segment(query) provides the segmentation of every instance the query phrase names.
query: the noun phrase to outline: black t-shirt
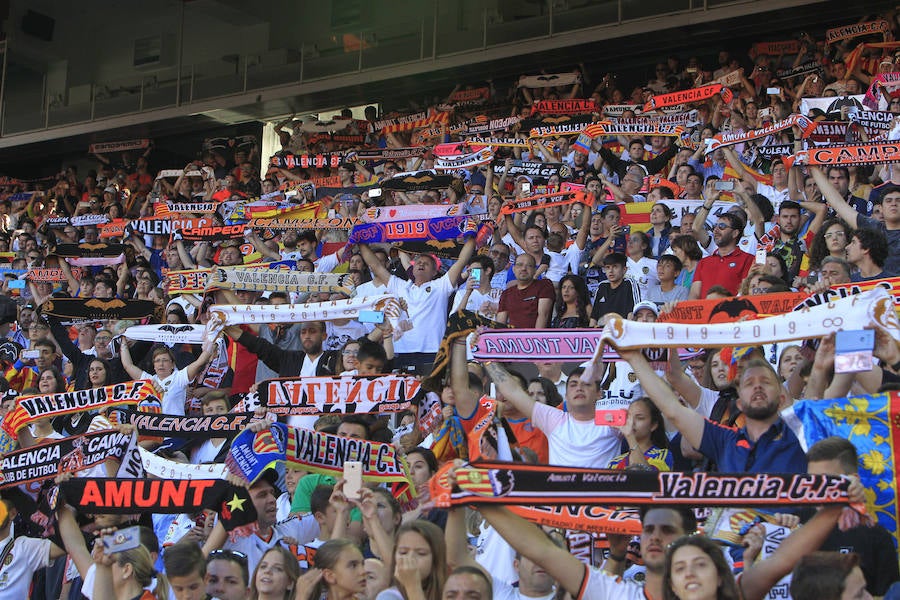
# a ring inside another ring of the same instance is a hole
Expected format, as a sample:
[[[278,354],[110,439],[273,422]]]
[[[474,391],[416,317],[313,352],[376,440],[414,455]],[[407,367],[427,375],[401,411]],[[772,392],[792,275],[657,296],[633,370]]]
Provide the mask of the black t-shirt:
[[[640,295],[636,285],[626,277],[617,288],[612,288],[608,281],[601,282],[594,298],[591,319],[598,320],[604,315],[610,313],[616,313],[624,317],[631,313],[635,304],[640,301]]]
[[[892,583],[900,580],[900,568],[898,568],[897,554],[891,535],[880,524],[872,527],[859,526],[843,532],[835,528],[821,547],[820,551],[835,551],[843,553],[857,553],[860,557],[860,566],[865,576],[869,593],[874,596],[883,596]]]

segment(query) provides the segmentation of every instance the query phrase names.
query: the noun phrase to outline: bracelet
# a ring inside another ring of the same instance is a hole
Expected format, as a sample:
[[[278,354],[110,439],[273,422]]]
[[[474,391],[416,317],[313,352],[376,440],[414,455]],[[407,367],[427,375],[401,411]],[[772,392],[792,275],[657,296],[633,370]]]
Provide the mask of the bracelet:
[[[611,553],[608,556],[608,560],[616,562],[621,562],[625,561],[627,555],[615,556]]]
[[[704,203],[702,206],[702,208],[708,211],[710,211],[712,207],[710,206],[708,206]]]

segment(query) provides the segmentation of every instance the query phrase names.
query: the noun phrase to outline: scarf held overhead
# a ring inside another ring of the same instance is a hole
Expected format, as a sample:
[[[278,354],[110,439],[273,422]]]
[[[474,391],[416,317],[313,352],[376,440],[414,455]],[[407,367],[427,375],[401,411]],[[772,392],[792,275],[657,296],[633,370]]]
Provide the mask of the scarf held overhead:
[[[268,305],[213,305],[210,309],[211,314],[216,312],[223,322],[228,325],[271,323],[295,323],[311,321],[322,321],[357,318],[361,311],[390,311],[393,306],[399,304],[393,295],[378,295],[351,299],[302,304]]]
[[[159,437],[196,438],[233,437],[251,423],[253,413],[245,412],[193,417],[137,411],[129,408],[117,410],[121,415],[121,422],[133,425],[141,435]]]
[[[884,143],[880,144],[853,145],[843,146],[810,148],[782,158],[784,165],[788,169],[795,165],[846,166],[877,164],[886,164],[900,161],[900,144],[894,143]]]
[[[314,273],[289,270],[240,267],[213,267],[207,282],[207,289],[221,289],[278,292],[322,292],[352,295],[356,287],[350,274],[326,273]]]
[[[132,299],[124,300],[116,298],[110,299],[88,298],[53,298],[45,301],[40,307],[40,313],[43,314],[76,321],[122,320],[142,319],[154,315],[157,309],[156,303],[150,300],[138,300]]]
[[[306,377],[298,379],[273,379],[260,382],[258,389],[261,403],[271,412],[277,415],[312,415],[337,413],[346,414],[398,412],[410,409],[412,399],[419,395],[421,383],[416,377],[396,375],[370,376]]]
[[[15,437],[19,429],[39,419],[56,417],[89,410],[94,410],[127,404],[137,404],[156,395],[156,390],[150,380],[136,380],[123,383],[92,389],[60,393],[19,397],[14,408],[3,419],[2,428],[9,434]]]
[[[732,101],[733,95],[730,89],[718,83],[697,88],[653,96],[643,105],[643,112],[649,112],[661,108],[681,104],[689,104],[693,103],[704,102],[720,94],[723,100],[726,104]]]
[[[477,230],[478,224],[476,220],[465,216],[455,216],[426,219],[367,223],[355,226],[349,236],[349,243],[363,243],[396,242],[428,240],[445,241],[468,235],[474,236]]]
[[[684,504],[704,506],[770,506],[834,504],[848,504],[847,490],[850,480],[844,477],[827,475],[746,473],[730,474],[619,471],[501,462],[484,462],[456,468],[457,486],[450,486],[448,473],[454,466],[451,462],[440,469],[430,481],[431,498],[439,508],[469,504],[497,503],[510,505],[579,504],[621,505]]]

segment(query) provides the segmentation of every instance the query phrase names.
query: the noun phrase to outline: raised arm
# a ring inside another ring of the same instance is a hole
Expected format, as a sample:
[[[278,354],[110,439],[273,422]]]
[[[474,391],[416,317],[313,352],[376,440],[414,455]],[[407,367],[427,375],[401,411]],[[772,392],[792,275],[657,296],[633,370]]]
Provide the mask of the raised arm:
[[[469,387],[469,378],[466,357],[466,340],[454,340],[451,349],[450,384],[454,397],[457,413],[461,416],[467,418],[475,412],[479,399],[471,391]]]
[[[123,367],[132,379],[140,379],[143,372],[140,368],[135,365],[131,356],[129,346],[131,341],[126,338],[121,345],[120,356]]]
[[[470,236],[466,241],[461,251],[458,259],[448,270],[446,274],[450,281],[456,284],[463,270],[468,263],[474,252],[476,242],[474,236]]]
[[[834,209],[838,216],[855,229],[859,228],[858,218],[859,214],[855,209],[848,204],[837,189],[831,184],[826,175],[819,166],[810,166],[809,170],[827,203]]]
[[[501,364],[496,362],[488,362],[484,364],[485,369],[490,376],[497,389],[503,396],[507,400],[518,410],[531,419],[535,405],[535,401],[526,390],[520,387],[517,380],[513,378]]]
[[[666,380],[674,389],[692,408],[696,408],[700,401],[701,389],[699,385],[686,374],[680,360],[676,349],[668,349],[668,368],[666,371]]]
[[[519,553],[540,566],[566,590],[574,597],[578,596],[587,571],[585,565],[566,550],[555,545],[551,539],[537,526],[514,514],[504,507],[497,505],[481,505],[479,510],[488,523]]]
[[[705,422],[704,418],[694,410],[680,403],[671,387],[657,375],[640,350],[619,350],[620,356],[630,364],[645,393],[663,414],[693,447],[699,448],[701,444]]]
[[[390,276],[390,272],[384,266],[377,258],[367,244],[359,244],[360,253],[369,268],[372,272],[375,280],[378,285],[387,285]]]

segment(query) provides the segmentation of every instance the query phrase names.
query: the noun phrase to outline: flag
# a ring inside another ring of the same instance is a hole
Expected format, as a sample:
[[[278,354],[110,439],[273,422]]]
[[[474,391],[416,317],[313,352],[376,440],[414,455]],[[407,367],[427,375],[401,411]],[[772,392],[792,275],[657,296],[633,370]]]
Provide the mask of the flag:
[[[900,539],[897,523],[899,511],[897,490],[898,450],[900,446],[900,392],[895,391],[869,396],[864,395],[822,400],[805,400],[796,402],[782,413],[782,417],[798,438],[805,452],[817,441],[834,435],[848,440],[856,447],[860,461],[858,467],[861,482],[866,489],[866,505],[872,516],[894,536],[896,544]]]

